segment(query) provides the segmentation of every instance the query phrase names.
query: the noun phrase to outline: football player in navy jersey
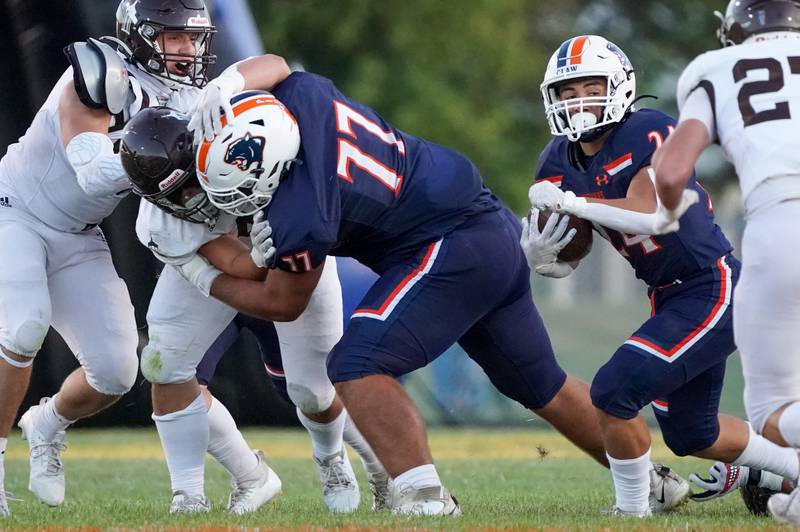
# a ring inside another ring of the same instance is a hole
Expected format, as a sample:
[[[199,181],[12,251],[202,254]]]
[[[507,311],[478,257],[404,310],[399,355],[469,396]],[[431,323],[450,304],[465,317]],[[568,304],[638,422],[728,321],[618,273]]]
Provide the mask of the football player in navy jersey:
[[[456,341],[478,362],[501,391],[542,416],[599,461],[606,462],[598,431],[585,429],[597,425],[586,384],[565,375],[556,362],[544,326],[530,295],[530,271],[518,242],[521,228],[512,213],[484,186],[479,172],[467,158],[453,151],[399,131],[368,108],[342,95],[327,78],[296,71],[274,89],[274,95],[248,91],[233,98],[225,116],[215,120],[201,109],[195,138],[206,137],[197,150],[200,181],[213,203],[228,213],[260,203],[270,224],[257,218],[251,238],[272,268],[263,283],[221,274],[199,256],[178,268],[188,280],[209,285],[211,295],[247,313],[273,320],[293,320],[305,308],[327,255],[352,256],[381,275],[361,302],[341,340],[329,355],[328,372],[349,412],[393,479],[392,508],[397,513],[458,514],[460,510],[439,479],[426,441],[424,425],[414,405],[395,378],[427,364]]]
[[[778,491],[784,477],[796,481],[799,461],[795,451],[777,446],[753,432],[745,421],[717,413],[727,357],[735,350],[732,328],[733,293],[741,263],[731,253],[732,247],[714,220],[710,199],[693,175],[672,211],[658,204],[650,165],[652,154],[676,127],[673,118],[651,109],[634,110],[635,76],[626,55],[603,37],[591,35],[568,39],[551,57],[542,87],[547,119],[555,137],[542,152],[529,195],[534,210],[547,209],[588,219],[633,267],[636,276],[648,284],[652,316],[621,346],[593,378],[590,395],[597,410],[616,491],[616,515],[650,516],[648,473],[650,466],[650,435],[640,410],[651,403],[668,447],[679,456],[690,455],[724,461],[714,466],[709,481],[693,476],[692,480],[707,491],[696,496],[702,500],[722,495],[749,481]],[[562,263],[546,248],[565,244],[564,222],[550,234],[524,222],[522,243],[531,267],[541,274],[562,278],[578,265]]]

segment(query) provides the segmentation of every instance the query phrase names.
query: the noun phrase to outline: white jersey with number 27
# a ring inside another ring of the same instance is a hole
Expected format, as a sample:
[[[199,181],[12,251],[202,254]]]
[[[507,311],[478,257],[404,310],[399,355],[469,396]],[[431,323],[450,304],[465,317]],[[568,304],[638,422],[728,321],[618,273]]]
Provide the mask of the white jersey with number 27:
[[[683,108],[688,99],[702,96],[693,94],[699,89],[711,107],[711,124],[706,123],[712,138],[717,140],[736,169],[745,201],[755,188],[768,179],[781,176],[797,175],[797,187],[791,186],[787,189],[791,194],[800,193],[800,36],[783,38],[742,44],[704,53],[695,59],[684,71],[679,81],[677,97],[682,122],[684,118]]]

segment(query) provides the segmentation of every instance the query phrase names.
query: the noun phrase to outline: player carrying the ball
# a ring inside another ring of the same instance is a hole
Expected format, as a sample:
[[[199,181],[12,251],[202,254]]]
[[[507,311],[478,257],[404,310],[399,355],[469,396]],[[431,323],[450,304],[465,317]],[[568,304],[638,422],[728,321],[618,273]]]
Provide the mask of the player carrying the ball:
[[[550,59],[541,88],[553,139],[539,156],[535,183],[529,191],[535,221],[543,208],[585,219],[629,261],[637,277],[647,283],[652,308],[651,317],[623,343],[596,375],[591,386],[591,399],[597,410],[616,492],[615,515],[644,517],[649,515],[650,434],[640,410],[651,403],[667,446],[679,456],[690,455],[722,461],[711,468],[711,479],[690,478],[705,491],[692,497],[702,500],[717,497],[748,483],[770,489],[781,489],[782,477],[795,481],[798,475],[798,455],[791,449],[777,446],[755,433],[745,421],[718,413],[727,357],[735,350],[732,323],[733,293],[741,263],[731,254],[732,246],[715,223],[710,199],[693,174],[675,210],[666,210],[657,200],[650,157],[675,127],[675,119],[652,109],[635,110],[635,75],[629,60],[619,48],[601,36],[577,36],[564,42]],[[532,269],[548,277],[568,276],[578,264],[559,261],[557,255],[576,232],[566,233],[566,223],[548,223],[540,233],[537,223],[523,222],[522,245]]]

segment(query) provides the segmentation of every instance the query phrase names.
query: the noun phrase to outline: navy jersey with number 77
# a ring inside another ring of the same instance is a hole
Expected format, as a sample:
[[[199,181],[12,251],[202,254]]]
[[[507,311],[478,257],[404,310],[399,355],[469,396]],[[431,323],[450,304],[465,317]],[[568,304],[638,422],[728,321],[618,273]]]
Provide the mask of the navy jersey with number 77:
[[[265,213],[273,229],[273,240],[277,250],[273,266],[289,271],[305,271],[319,265],[327,255],[350,256],[379,273],[417,252],[422,245],[437,240],[474,215],[500,209],[501,203],[484,185],[477,169],[467,158],[456,152],[397,130],[369,108],[345,97],[328,79],[309,73],[295,72],[272,91],[297,120],[301,138],[298,160],[283,179]]]
[[[540,156],[536,173],[536,180],[549,180],[565,191],[571,190],[578,196],[611,199],[625,198],[631,181],[638,172],[651,164],[652,155],[676,126],[674,119],[656,110],[643,109],[632,113],[610,133],[600,151],[591,160],[581,161],[576,153],[577,145],[562,137],[555,138],[547,145]],[[714,220],[711,201],[693,174],[687,186],[699,192],[700,202],[689,209],[680,220],[680,231],[658,236],[625,234],[603,227],[596,228],[631,264],[637,276],[651,286],[662,286],[687,277],[700,270],[714,264],[717,259],[731,252],[732,247]]]

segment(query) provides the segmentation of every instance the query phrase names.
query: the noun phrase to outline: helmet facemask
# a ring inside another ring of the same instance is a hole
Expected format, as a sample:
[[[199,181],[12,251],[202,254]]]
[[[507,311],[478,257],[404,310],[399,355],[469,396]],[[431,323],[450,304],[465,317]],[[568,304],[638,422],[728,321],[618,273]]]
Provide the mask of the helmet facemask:
[[[290,170],[293,161],[285,161],[282,166],[277,162],[268,175],[264,175],[264,168],[254,168],[236,187],[214,187],[210,185],[203,185],[211,203],[221,210],[238,217],[249,216],[254,214],[268,205],[283,176]]]
[[[141,40],[147,43],[145,49],[150,54],[133,51],[138,63],[148,72],[173,83],[198,87],[202,88],[208,81],[208,67],[216,62],[216,56],[206,52],[210,47],[213,36],[216,30],[204,27],[159,28],[149,23],[144,23],[138,30],[141,36]],[[166,33],[186,33],[196,35],[195,46],[196,50],[194,58],[180,54],[166,53],[162,48],[162,42],[160,37]],[[179,66],[180,74],[170,72],[168,65],[171,61]]]
[[[220,216],[220,212],[210,201],[198,182],[194,166],[193,164],[176,182],[177,184],[172,186],[163,194],[151,196],[142,196],[147,200],[174,217],[194,223],[204,223],[213,227]],[[196,192],[187,198],[186,188],[196,188]]]

